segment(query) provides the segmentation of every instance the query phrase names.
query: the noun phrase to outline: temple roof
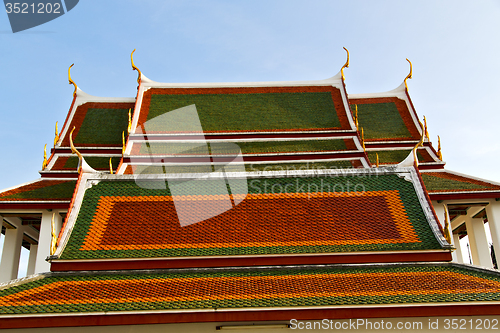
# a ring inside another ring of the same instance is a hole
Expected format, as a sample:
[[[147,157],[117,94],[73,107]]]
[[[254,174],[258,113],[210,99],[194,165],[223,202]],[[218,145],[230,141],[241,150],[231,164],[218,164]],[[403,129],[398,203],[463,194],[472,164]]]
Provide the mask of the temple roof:
[[[131,312],[137,315],[161,310],[164,314],[173,311],[222,311],[260,311],[272,308],[276,310],[295,310],[312,306],[316,310],[341,308],[349,304],[353,312],[359,307],[371,306],[375,308],[396,305],[401,308],[417,305],[424,306],[434,305],[435,313],[439,313],[439,307],[464,304],[474,308],[473,301],[479,306],[487,304],[497,305],[500,300],[500,274],[496,271],[471,267],[466,265],[434,263],[418,264],[406,264],[320,265],[244,268],[159,270],[44,273],[0,287],[0,318],[6,319],[11,315],[19,315],[29,319],[31,314],[37,314],[40,321],[46,315],[80,313],[102,315],[106,312],[117,314]]]
[[[319,170],[278,172],[230,173],[215,173],[204,178],[202,174],[169,174],[167,178],[156,175],[140,177],[121,175],[85,175],[79,186],[78,193],[54,260],[92,259],[186,257],[324,253],[378,251],[408,251],[443,250],[447,247],[414,169],[381,170],[369,175],[357,170]],[[184,217],[180,211],[183,207],[190,213]]]
[[[334,160],[344,167],[368,167],[369,163],[360,141],[359,135],[354,125],[343,85],[339,75],[327,80],[295,82],[231,83],[166,84],[152,81],[142,76],[131,126],[132,131],[127,140],[123,161],[117,172],[121,174],[135,173],[145,163],[151,163],[167,167],[181,163],[197,164],[212,160],[216,163],[227,158],[225,149],[215,149],[216,145],[238,148],[246,164],[269,164],[284,163],[297,164],[307,160],[311,162],[330,162]]]

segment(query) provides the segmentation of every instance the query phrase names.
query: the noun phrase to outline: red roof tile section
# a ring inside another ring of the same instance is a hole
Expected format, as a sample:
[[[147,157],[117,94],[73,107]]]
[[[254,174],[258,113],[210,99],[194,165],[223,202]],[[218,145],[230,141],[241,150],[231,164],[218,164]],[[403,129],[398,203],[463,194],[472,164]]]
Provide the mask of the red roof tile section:
[[[172,248],[193,248],[267,246],[349,245],[368,244],[388,244],[414,242],[420,242],[407,216],[397,191],[364,192],[361,197],[356,193],[341,193],[249,194],[243,202],[225,213],[187,227],[180,227],[172,197],[101,197],[94,219],[81,250],[122,250]],[[219,196],[200,196],[186,197],[194,211],[197,200],[202,204],[208,200],[217,201]],[[273,218],[269,219],[268,211],[274,211]],[[160,222],[163,228],[157,228]],[[327,207],[335,207],[334,211]],[[307,219],[301,218],[307,214]]]

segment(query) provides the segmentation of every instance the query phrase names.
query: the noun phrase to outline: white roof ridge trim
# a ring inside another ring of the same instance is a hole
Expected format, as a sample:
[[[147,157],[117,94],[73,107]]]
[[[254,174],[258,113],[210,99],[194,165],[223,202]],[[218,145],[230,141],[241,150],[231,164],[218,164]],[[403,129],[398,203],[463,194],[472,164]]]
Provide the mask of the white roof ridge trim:
[[[225,82],[203,83],[167,83],[154,81],[148,78],[143,73],[141,76],[141,84],[148,88],[207,88],[240,87],[267,87],[272,86],[276,87],[285,86],[306,86],[315,85],[319,86],[324,85],[331,85],[341,89],[342,85],[341,72],[339,71],[336,75],[330,78],[322,80],[287,81],[277,81],[255,82]]]
[[[406,94],[406,87],[403,81],[397,88],[396,88],[392,90],[384,92],[372,93],[349,94],[348,93],[348,98],[351,99],[365,99],[370,98],[391,97],[404,97]]]
[[[86,93],[78,87],[77,89],[76,96],[76,104],[79,106],[87,102],[116,102],[129,103],[135,102],[136,98],[134,97],[106,97],[94,96]]]

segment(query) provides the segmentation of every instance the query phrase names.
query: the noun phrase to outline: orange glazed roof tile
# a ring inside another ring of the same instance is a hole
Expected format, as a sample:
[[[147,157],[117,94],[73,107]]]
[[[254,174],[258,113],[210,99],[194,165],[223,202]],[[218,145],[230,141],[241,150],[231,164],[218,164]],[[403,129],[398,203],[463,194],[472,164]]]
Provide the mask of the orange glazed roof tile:
[[[310,177],[299,172],[300,176],[249,178],[230,188],[229,196],[226,187],[217,187],[220,179],[195,180],[170,183],[160,180],[147,188],[132,177],[123,175],[109,176],[101,180],[87,180],[91,187],[84,181],[80,186],[86,190],[81,192],[66,228],[64,240],[55,259],[95,259],[118,258],[207,256],[347,252],[368,251],[434,250],[446,248],[435,218],[428,214],[428,204],[418,192],[422,193],[418,180],[408,181],[404,177],[411,179],[411,171],[400,170],[400,175],[393,172],[366,176],[352,171],[350,176]],[[179,209],[189,212],[196,223],[183,226]],[[171,186],[177,190],[182,185],[184,195],[172,195]],[[210,213],[214,209],[219,210],[214,214]]]
[[[0,287],[0,319],[16,314],[23,315],[35,314],[44,315],[70,313],[97,313],[107,311],[146,313],[153,311],[184,310],[202,311],[207,309],[262,310],[272,307],[291,310],[295,307],[312,306],[317,308],[338,306],[395,305],[401,306],[430,304],[445,306],[451,303],[458,304],[466,302],[471,307],[471,301],[495,304],[500,300],[500,274],[496,271],[455,264],[392,264],[366,265],[322,265],[244,268],[163,270],[77,273],[48,273]]]

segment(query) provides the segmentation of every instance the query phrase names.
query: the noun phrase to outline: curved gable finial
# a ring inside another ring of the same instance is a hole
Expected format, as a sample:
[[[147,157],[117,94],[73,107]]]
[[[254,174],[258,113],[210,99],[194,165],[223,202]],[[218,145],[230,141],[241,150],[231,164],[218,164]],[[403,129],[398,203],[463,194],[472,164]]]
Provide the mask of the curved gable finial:
[[[109,160],[109,166],[110,174],[113,174],[113,168],[112,161],[112,157],[110,157]]]
[[[69,67],[68,72],[68,76],[69,84],[70,84],[74,85],[75,91],[74,89],[73,96],[76,96],[77,90],[78,88],[75,82],[72,80],[71,75],[71,68],[75,65],[73,64]]]
[[[343,47],[343,48],[347,53],[347,58],[346,63],[342,66],[341,71],[342,79],[345,80],[344,71],[343,73],[344,69],[344,68],[348,68],[349,66],[349,50],[348,52],[347,48]]]
[[[55,229],[55,213],[53,213],[51,221],[51,237],[50,254],[51,256],[54,255],[57,249],[57,237]]]
[[[423,146],[425,135],[425,131],[423,130],[422,133],[421,138],[414,148],[413,149],[414,160],[417,165],[418,165],[417,149],[422,146]],[[422,129],[424,128],[424,127],[420,121],[421,120],[418,120],[420,125]]]
[[[80,152],[76,149],[73,142],[72,135],[75,129],[75,127],[74,126],[70,133],[69,137],[70,145],[72,153],[77,155],[79,159],[80,163],[79,164],[78,170],[79,174],[81,172],[81,168],[83,157]]]
[[[74,126],[71,132],[70,131],[69,139],[72,153],[77,155],[79,159],[79,162],[77,170],[78,170],[78,173],[96,173],[98,172],[88,165],[81,153],[76,149],[73,143],[72,135],[74,130],[76,130]]]
[[[47,155],[47,144],[45,144],[44,151],[44,156],[42,166],[42,171],[45,170],[48,164]]]
[[[58,123],[56,120],[55,129],[55,134],[54,143],[54,147],[56,147],[57,143],[58,142],[60,137],[58,131]]]
[[[411,61],[407,58],[405,59],[409,62],[410,66],[410,70],[409,74],[405,77],[404,81],[406,89],[408,90],[407,81],[407,79],[412,79],[412,65]]]
[[[443,160],[441,146],[440,136],[438,136],[438,149],[437,154],[438,158],[442,161]]]
[[[139,85],[140,84],[142,76],[142,74],[140,70],[135,66],[134,62],[133,55],[136,50],[137,49],[134,49],[131,54],[131,61],[132,69],[138,71],[138,77],[137,81]]]

